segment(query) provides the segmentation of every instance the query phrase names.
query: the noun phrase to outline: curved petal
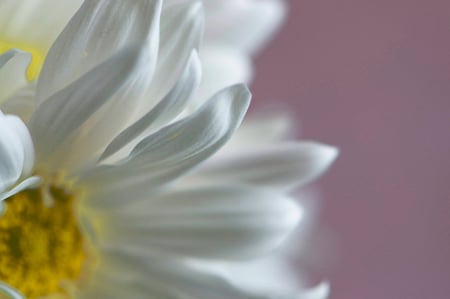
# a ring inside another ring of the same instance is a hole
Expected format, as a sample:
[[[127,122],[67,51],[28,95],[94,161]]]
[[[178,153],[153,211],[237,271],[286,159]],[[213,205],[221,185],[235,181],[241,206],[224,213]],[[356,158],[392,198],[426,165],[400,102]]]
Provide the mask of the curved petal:
[[[1,201],[2,201],[24,190],[29,189],[35,188],[41,184],[42,180],[40,177],[36,176],[31,176],[33,177],[29,177],[7,191],[2,193],[0,191],[0,214],[2,210],[1,205]]]
[[[306,291],[297,298],[298,299],[327,299],[329,295],[330,291],[330,287],[329,283],[325,282],[322,283]]]
[[[336,158],[338,154],[338,150],[334,147],[313,142],[305,142],[283,143],[264,147],[252,148],[245,151],[241,151],[227,157],[220,157],[209,160],[198,169],[193,179],[203,181],[209,184],[218,183],[231,183],[239,185],[251,185],[266,188],[274,188],[284,190],[306,184],[312,181],[324,173]]]
[[[293,269],[283,257],[279,255],[271,255],[271,256],[246,262],[233,262],[213,261],[191,260],[187,262],[195,269],[221,277],[234,287],[248,293],[271,298],[313,299],[326,299],[329,292],[329,287],[328,283],[324,282],[308,289],[304,287]]]
[[[58,92],[38,107],[29,124],[30,130],[35,142],[36,152],[40,163],[49,158],[59,163],[63,161],[57,161],[57,156],[52,155],[66,143],[94,113],[104,106],[108,102],[113,102],[115,94],[127,91],[131,88],[139,87],[135,86],[143,72],[147,71],[147,45],[134,45],[120,51],[111,58],[98,66],[64,89]],[[68,159],[67,153],[64,153],[64,160]],[[75,155],[83,156],[79,152],[75,153],[71,152]],[[84,157],[88,159],[93,157]]]
[[[21,175],[22,177],[27,176],[30,174],[34,166],[34,148],[32,140],[29,132],[26,126],[20,118],[14,115],[6,115],[5,118],[6,126],[9,126],[10,130],[12,130],[20,142],[22,149],[24,157]]]
[[[17,184],[20,178],[29,175],[33,166],[34,158],[34,150],[31,138],[25,125],[20,119],[15,116],[9,115],[5,115],[0,112],[0,192],[2,193]]]
[[[102,298],[110,298],[114,299],[129,298],[160,298],[183,299],[187,298],[208,299],[226,299],[230,298],[239,299],[257,299],[256,297],[239,292],[228,285],[226,281],[219,277],[192,269],[184,263],[174,260],[159,259],[153,256],[138,257],[134,254],[129,254],[115,250],[104,249],[101,253],[103,257],[104,263],[93,272],[92,278],[85,282],[79,294],[79,298],[93,299]]]
[[[105,263],[96,270],[90,281],[83,289],[80,297],[88,299],[101,298],[123,298],[126,294],[124,290],[132,289],[138,296],[144,294],[152,298],[164,298],[181,299],[186,298],[209,299],[271,299],[275,298],[294,299],[326,299],[328,288],[326,282],[310,290],[298,290],[294,293],[284,292],[275,295],[270,293],[258,292],[250,292],[233,285],[225,278],[212,272],[202,270],[192,266],[184,261],[177,259],[168,260],[148,253],[140,255],[128,252],[109,249],[103,249],[102,253]]]
[[[200,52],[200,57],[202,62],[203,72],[203,80],[195,98],[196,99],[194,108],[199,106],[218,90],[231,85],[244,82],[247,83],[252,79],[252,72],[250,62],[247,57],[232,47],[220,46],[213,46],[207,43],[203,47]]]
[[[23,45],[42,49],[44,53],[50,48],[50,46],[79,7],[83,1],[79,0],[62,1],[60,0],[2,0],[0,3],[0,36],[10,42],[17,47]]]
[[[27,82],[26,75],[26,70],[31,60],[31,54],[15,49],[3,53],[0,57],[0,105],[2,105],[5,100],[22,87],[26,86]]]
[[[298,126],[293,115],[286,111],[282,110],[274,110],[271,107],[271,110],[266,112],[262,111],[248,115],[243,123],[230,140],[218,153],[218,155],[226,156],[253,148],[268,146],[277,142],[282,142],[295,135],[294,133]]]
[[[164,6],[161,15],[161,37],[158,54],[158,60],[156,68],[155,75],[146,95],[147,101],[142,103],[142,110],[147,111],[171,90],[178,79],[188,61],[193,50],[198,50],[204,33],[204,13],[202,1],[196,0],[189,0]]]
[[[4,113],[16,115],[22,119],[27,124],[36,108],[35,103],[35,87],[36,89],[35,81],[32,81],[15,92],[2,103],[0,107]]]
[[[7,285],[0,282],[0,295],[6,299],[24,299],[24,298],[18,291]]]
[[[157,186],[171,181],[180,176],[216,152],[230,137],[240,124],[249,105],[251,94],[244,85],[235,85],[219,92],[213,97],[200,109],[191,115],[163,128],[142,140],[131,152],[129,156],[115,165],[108,165],[102,166],[82,175],[81,182],[93,188],[115,188],[119,190],[142,184],[148,187]]]
[[[142,199],[134,204],[130,203],[121,209],[108,211],[104,217],[107,217],[102,233],[102,241],[113,246],[132,248],[145,251],[150,248],[154,251],[171,255],[191,256],[200,258],[227,259],[238,260],[252,258],[271,252],[281,244],[297,225],[302,215],[302,210],[293,200],[280,193],[263,191],[256,189],[228,187],[217,187],[215,188],[200,188],[188,190],[171,191],[149,199]],[[129,197],[130,201],[134,194],[130,193]]]
[[[235,286],[248,292],[253,293],[258,293],[271,294],[274,298],[281,293],[294,293],[300,289],[300,284],[292,268],[288,266],[287,261],[278,255],[269,255],[268,257],[242,262],[234,262],[195,260],[189,261],[189,264],[198,269],[219,275]]]
[[[100,0],[96,1],[85,1],[66,27],[56,40],[49,51],[38,82],[36,100],[41,103],[54,93],[60,90],[100,63],[105,61],[126,45],[147,42],[150,50],[157,49],[159,41],[159,23],[161,7],[161,0],[153,0],[147,1],[137,0],[117,1]],[[149,57],[151,61],[150,65],[156,65],[156,51]]]
[[[152,131],[159,126],[167,124],[177,117],[184,109],[191,99],[200,82],[201,76],[201,68],[199,59],[195,49],[192,53],[183,73],[174,87],[157,105],[133,124],[118,135],[107,147],[100,158],[102,160],[112,155],[126,147],[131,149],[137,142],[132,141],[137,140],[144,134],[148,135]]]

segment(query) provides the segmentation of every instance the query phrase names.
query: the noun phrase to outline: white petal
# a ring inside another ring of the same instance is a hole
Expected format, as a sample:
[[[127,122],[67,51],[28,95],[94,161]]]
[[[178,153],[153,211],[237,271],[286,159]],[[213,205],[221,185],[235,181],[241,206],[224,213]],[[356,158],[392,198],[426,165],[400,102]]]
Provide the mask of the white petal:
[[[312,142],[300,142],[296,143],[284,143],[263,147],[254,148],[225,157],[209,160],[197,170],[196,175],[198,179],[208,184],[215,183],[231,183],[239,185],[250,185],[268,188],[275,188],[284,190],[303,185],[312,181],[325,172],[338,155],[338,150],[333,147]]]
[[[24,298],[18,291],[7,285],[0,282],[0,296],[5,299],[24,299]],[[0,203],[1,205],[1,201]]]
[[[115,1],[100,0],[96,1],[85,1],[81,7],[52,46],[45,62],[38,82],[37,93],[37,100],[40,104],[50,96],[113,55],[120,49],[127,45],[138,42],[139,43],[148,42],[150,51],[157,49],[159,37],[159,19],[161,8],[161,0],[151,0],[147,1],[139,0]],[[151,56],[152,64],[156,64],[156,51]]]
[[[329,295],[330,291],[330,287],[328,283],[324,282],[310,289],[299,295],[296,299],[327,299]]]
[[[83,0],[2,0],[0,3],[0,36],[10,42],[16,42],[23,45],[39,48],[46,52],[57,36],[62,30],[70,18],[81,4]]]
[[[131,148],[135,146],[140,137],[144,134],[148,135],[154,128],[171,122],[178,114],[182,112],[191,99],[194,92],[200,83],[201,75],[201,70],[199,58],[195,50],[194,50],[183,73],[174,87],[157,105],[137,121],[116,137],[107,147],[101,157],[101,159],[105,159],[120,150],[126,146]],[[136,142],[131,143],[134,139]]]
[[[11,96],[6,99],[0,106],[3,112],[7,114],[11,114],[16,115],[22,119],[26,123],[27,123],[36,109],[35,104],[35,81],[32,81],[18,90]]]
[[[31,54],[18,50],[14,49],[6,52],[0,55],[0,105],[10,96],[16,91],[27,84],[26,74],[26,70],[31,60]]]
[[[244,1],[240,0],[229,0],[225,1],[217,0],[210,1],[205,1],[207,12],[207,29],[205,38],[208,43],[214,43],[231,46],[241,50],[248,54],[252,54],[263,46],[272,35],[276,32],[284,18],[286,10],[284,1],[276,0],[261,0],[257,1],[251,0]]]
[[[299,287],[295,273],[288,265],[286,260],[277,255],[270,255],[269,257],[243,262],[216,261],[202,260],[190,260],[189,262],[192,266],[201,270],[219,275],[238,288],[243,289],[251,293],[260,293],[276,295],[283,292],[290,293],[295,292]]]
[[[29,177],[18,184],[11,189],[7,191],[2,193],[0,191],[0,202],[24,190],[29,189],[35,188],[41,184],[42,180],[40,177],[36,176],[31,176],[33,177]]]
[[[4,192],[15,185],[21,177],[24,177],[29,175],[33,166],[34,156],[33,144],[32,143],[31,138],[25,125],[20,119],[15,116],[9,115],[3,115],[0,111],[0,192]]]
[[[125,128],[143,117],[152,107],[156,110],[150,113],[152,118],[159,112],[159,119],[155,119],[156,123],[154,125],[168,124],[160,122],[165,118],[172,118],[174,113],[178,113],[179,106],[173,106],[175,109],[168,109],[167,113],[172,110],[172,115],[168,115],[162,110],[167,110],[167,105],[177,105],[176,103],[160,102],[162,96],[176,100],[173,93],[167,94],[170,88],[175,88],[174,83],[182,73],[192,54],[193,49],[197,48],[203,34],[203,11],[201,2],[197,1],[189,1],[176,5],[172,5],[164,9],[161,14],[161,40],[159,50],[155,48],[151,50],[158,52],[158,62],[156,68],[155,75],[149,86],[145,86],[147,91],[143,97],[128,94],[122,96],[122,103],[118,104],[105,114],[109,116],[108,120],[104,121],[100,119],[96,126],[100,128],[93,131],[86,135],[86,139],[90,139],[89,144],[96,143],[102,145],[104,150],[104,141],[109,141]],[[90,145],[85,151],[84,155],[98,149],[99,146]],[[191,93],[187,93],[183,96],[178,96],[182,102],[190,100]],[[121,123],[117,120],[124,118],[123,114],[129,114],[128,121]],[[152,68],[155,66],[151,65],[146,68]],[[99,136],[103,137],[103,141],[99,139]],[[133,100],[140,97],[139,101]],[[109,119],[114,119],[113,124]],[[145,136],[151,132],[147,131]],[[130,145],[127,149],[132,149]]]
[[[148,259],[146,258],[141,260],[134,257],[121,254],[122,253],[101,252],[102,258],[107,261],[101,266],[95,269],[91,279],[84,284],[77,298],[89,299],[106,298],[116,299],[129,298],[159,298],[182,299],[192,298],[201,299],[223,299],[228,298],[243,299],[247,297],[236,296],[238,292],[233,292],[227,289],[225,284],[214,277],[203,273],[196,272],[192,272],[182,264],[168,260]],[[229,297],[224,297],[225,293]],[[219,295],[214,293],[218,291]],[[204,296],[197,296],[200,294]]]
[[[21,119],[14,115],[6,115],[5,117],[6,125],[14,132],[15,136],[19,139],[22,149],[24,156],[21,177],[28,176],[31,172],[34,165],[34,148],[32,140],[28,129]]]
[[[204,18],[204,14],[202,2],[197,0],[190,0],[172,4],[164,7],[161,17],[161,38],[158,56],[158,61],[155,76],[146,96],[148,100],[147,103],[143,103],[143,110],[147,111],[154,102],[159,100],[168,93],[175,83],[182,72],[193,50],[198,48],[203,37]]]
[[[188,260],[190,266],[201,271],[210,273],[221,277],[234,287],[250,294],[260,296],[264,295],[268,298],[288,298],[297,299],[320,298],[324,299],[327,295],[328,283],[323,283],[309,289],[304,289],[294,268],[283,256],[277,255],[273,255],[266,257],[246,262],[231,262],[198,260]]]
[[[235,49],[235,48],[223,46],[212,46],[206,43],[200,52],[203,69],[203,79],[197,95],[196,96],[196,106],[203,104],[206,99],[207,99],[218,90],[230,85],[243,82],[248,83],[252,77],[252,72],[250,62],[247,57]]]
[[[272,107],[270,111],[260,111],[247,116],[241,126],[229,141],[219,153],[225,155],[233,154],[253,147],[254,148],[268,145],[285,140],[290,137],[294,137],[295,130],[298,126],[293,115],[286,111],[282,110],[273,110]]]
[[[84,183],[100,188],[104,185],[108,188],[114,187],[120,189],[141,184],[148,187],[162,184],[175,179],[213,154],[229,139],[241,122],[248,107],[251,95],[246,87],[242,85],[235,85],[219,92],[195,113],[160,130],[144,139],[133,149],[128,158],[114,166],[106,166],[98,168],[82,177]]]
[[[115,246],[133,248],[146,251],[149,247],[154,251],[172,255],[179,255],[206,258],[233,259],[239,260],[256,257],[270,252],[279,246],[296,226],[302,214],[301,208],[291,199],[280,193],[262,191],[257,189],[217,187],[211,188],[171,191],[150,200],[143,198],[134,204],[130,203],[126,206],[115,211],[108,211],[105,216],[109,219],[105,224],[102,237],[104,242]],[[129,194],[129,201],[133,199],[133,194]]]
[[[107,288],[117,289],[119,295],[124,293],[120,290],[129,289],[141,292],[149,298],[161,298],[184,299],[188,298],[205,299],[271,299],[275,298],[292,299],[326,299],[319,296],[321,289],[327,288],[321,285],[312,291],[305,291],[299,290],[295,293],[281,293],[274,296],[270,293],[258,292],[249,292],[232,284],[223,277],[213,272],[204,271],[178,259],[170,259],[146,253],[142,255],[121,251],[106,249],[101,253],[105,261],[105,266],[97,269],[92,283],[97,292],[90,296],[81,298],[103,298],[102,294],[112,294],[106,298],[119,298]],[[88,292],[91,286],[87,286]]]
[[[54,95],[38,107],[31,120],[29,125],[35,144],[38,160],[42,163],[45,158],[49,158],[55,151],[62,147],[93,114],[109,101],[113,99],[115,94],[124,90],[135,83],[147,66],[146,62],[148,47],[139,45],[134,45],[124,49],[64,89]],[[72,149],[71,152],[75,155],[79,154]],[[67,159],[67,153],[64,153]]]
[[[20,179],[25,178],[31,173],[34,165],[34,151],[31,137],[25,124],[17,117],[13,115],[4,115],[0,110],[0,202],[5,199],[19,192],[36,184],[38,179],[34,177],[29,178],[24,181],[20,182]]]

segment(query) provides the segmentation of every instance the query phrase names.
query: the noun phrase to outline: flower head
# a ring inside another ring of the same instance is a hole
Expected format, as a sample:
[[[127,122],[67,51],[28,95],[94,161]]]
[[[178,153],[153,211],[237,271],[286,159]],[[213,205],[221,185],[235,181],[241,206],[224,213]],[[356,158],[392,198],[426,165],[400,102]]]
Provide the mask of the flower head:
[[[202,69],[198,52],[204,29],[203,5],[197,1],[173,1],[143,0],[115,1],[84,1],[62,31],[51,46],[31,47],[47,57],[36,81],[27,81],[26,66],[37,57],[21,50],[10,50],[0,56],[0,108],[5,112],[0,114],[0,200],[2,207],[0,221],[0,290],[14,299],[21,294],[29,298],[146,298],[162,297],[183,298],[248,298],[282,296],[288,298],[319,298],[327,292],[325,286],[300,295],[294,286],[287,288],[284,283],[261,289],[233,278],[243,276],[243,269],[275,269],[277,265],[255,262],[278,249],[301,220],[303,210],[286,191],[316,177],[326,169],[336,155],[336,149],[316,144],[287,144],[280,148],[264,143],[271,138],[268,131],[261,135],[260,143],[264,148],[257,157],[233,144],[216,154],[239,126],[249,105],[250,93],[244,85],[238,84],[219,90],[207,100],[196,100]],[[14,10],[13,2],[5,1],[4,7]],[[241,138],[249,131],[243,128]]]

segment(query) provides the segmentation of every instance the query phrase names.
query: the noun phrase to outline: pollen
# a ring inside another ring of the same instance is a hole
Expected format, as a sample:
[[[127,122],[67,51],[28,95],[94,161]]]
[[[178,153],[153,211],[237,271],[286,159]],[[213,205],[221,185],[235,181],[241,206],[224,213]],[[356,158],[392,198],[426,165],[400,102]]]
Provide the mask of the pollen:
[[[74,195],[66,193],[63,189],[52,187],[48,190],[53,199],[51,205],[44,203],[42,190],[29,190],[23,191],[6,200],[3,213],[0,217],[0,281],[9,285],[24,295],[28,299],[34,299],[58,294],[66,295],[64,284],[71,283],[76,283],[80,276],[86,256],[83,244],[83,237],[78,225],[74,207]]]
[[[29,81],[36,79],[39,74],[43,64],[45,57],[45,51],[38,46],[25,43],[18,41],[11,41],[2,39],[0,35],[0,54],[7,51],[15,48],[20,50],[25,51],[31,54],[32,58],[31,62],[27,70],[26,76]]]

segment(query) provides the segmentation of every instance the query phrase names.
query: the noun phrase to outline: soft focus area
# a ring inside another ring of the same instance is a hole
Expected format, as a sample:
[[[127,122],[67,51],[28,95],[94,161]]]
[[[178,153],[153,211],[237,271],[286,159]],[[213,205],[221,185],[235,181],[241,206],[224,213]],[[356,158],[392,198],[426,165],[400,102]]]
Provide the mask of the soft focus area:
[[[321,222],[337,240],[335,262],[320,270],[332,283],[331,299],[407,299],[446,298],[450,293],[450,155],[450,5],[448,1],[380,0],[347,0],[335,1],[313,0],[290,1],[291,7],[289,18],[282,31],[257,60],[256,78],[253,87],[254,96],[253,109],[270,105],[277,101],[289,103],[301,122],[301,136],[337,145],[341,150],[341,155],[335,165],[319,182],[323,203]]]

